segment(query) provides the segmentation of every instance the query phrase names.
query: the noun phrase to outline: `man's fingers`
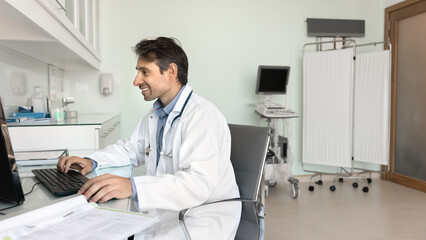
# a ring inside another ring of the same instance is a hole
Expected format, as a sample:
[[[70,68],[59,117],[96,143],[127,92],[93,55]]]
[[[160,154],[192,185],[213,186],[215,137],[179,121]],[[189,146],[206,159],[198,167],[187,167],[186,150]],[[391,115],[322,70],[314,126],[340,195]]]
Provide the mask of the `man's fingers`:
[[[73,156],[68,156],[66,157],[61,157],[58,162],[57,164],[57,168],[62,172],[67,173],[71,167],[72,168],[78,170],[86,169],[85,170],[83,175],[93,170],[93,168],[91,160],[79,157]]]
[[[61,171],[63,172],[64,171],[64,167],[65,163],[67,160],[68,159],[71,157],[67,156],[63,156],[65,157],[60,157],[57,164],[57,168]]]
[[[93,186],[91,185],[94,185],[97,181],[99,177],[95,177],[95,178],[90,179],[79,189],[78,193],[86,194],[87,190]],[[87,197],[86,198],[87,200]]]
[[[89,166],[87,166],[82,169],[80,171],[81,174],[84,175],[91,171]]]
[[[74,163],[72,163],[70,167],[76,170],[80,170],[84,168],[84,163],[78,162]]]
[[[98,201],[101,203],[103,203],[111,199],[116,197],[115,195],[115,191],[111,191],[109,192],[105,195]]]
[[[109,200],[113,198],[119,198],[117,199],[129,197],[132,195],[132,189],[131,180],[128,178],[121,177],[109,174],[105,174],[100,176],[93,178],[88,181],[80,188],[79,193],[82,193],[88,201],[90,198],[90,202],[98,202],[96,201],[104,202]]]
[[[105,180],[111,177],[113,175],[107,174],[103,174],[105,175],[98,176],[88,180],[81,188],[80,187],[79,193],[83,193],[87,200],[94,194],[100,190],[98,189],[100,189],[106,185],[107,185],[107,182]]]
[[[106,195],[107,195],[112,192],[113,187],[110,186],[110,185],[106,185],[103,187],[98,191],[97,191],[95,195],[91,197],[90,202],[97,202],[102,199],[106,197]],[[110,199],[105,200],[106,201]]]
[[[70,167],[73,163],[72,158],[70,158],[66,160],[64,166],[64,171],[62,172],[66,173],[68,172]]]

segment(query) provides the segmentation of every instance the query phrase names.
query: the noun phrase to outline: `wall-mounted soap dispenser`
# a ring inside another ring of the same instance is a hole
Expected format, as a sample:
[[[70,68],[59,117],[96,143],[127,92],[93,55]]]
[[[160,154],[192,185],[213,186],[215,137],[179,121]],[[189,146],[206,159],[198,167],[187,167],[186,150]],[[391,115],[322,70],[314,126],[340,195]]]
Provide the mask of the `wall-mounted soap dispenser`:
[[[13,95],[25,95],[27,90],[27,82],[26,75],[22,72],[12,72],[11,76],[10,77],[11,83],[11,87]]]
[[[105,74],[101,74],[100,81],[100,89],[101,93],[105,96],[112,94],[112,89],[113,75],[109,73],[103,73]]]

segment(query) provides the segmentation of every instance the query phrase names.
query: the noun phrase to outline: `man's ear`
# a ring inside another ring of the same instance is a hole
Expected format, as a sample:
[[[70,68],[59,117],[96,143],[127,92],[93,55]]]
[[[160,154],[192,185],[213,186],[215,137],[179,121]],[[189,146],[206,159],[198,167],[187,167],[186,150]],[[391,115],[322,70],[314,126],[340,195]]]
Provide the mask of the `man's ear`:
[[[168,70],[167,68],[167,73],[170,77],[175,78],[177,78],[178,68],[178,66],[174,63],[170,63],[169,66]]]

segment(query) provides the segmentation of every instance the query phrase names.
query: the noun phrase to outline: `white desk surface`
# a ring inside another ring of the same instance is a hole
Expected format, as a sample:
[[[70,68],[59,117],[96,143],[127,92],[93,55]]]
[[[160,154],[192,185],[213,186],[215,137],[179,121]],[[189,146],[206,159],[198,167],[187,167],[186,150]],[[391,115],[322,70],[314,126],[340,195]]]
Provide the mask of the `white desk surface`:
[[[76,196],[72,195],[63,197],[58,197],[51,193],[43,184],[39,184],[34,187],[33,192],[25,196],[25,201],[19,206],[3,211],[1,212],[7,215],[0,215],[0,220],[1,220],[39,208],[48,205]],[[44,166],[32,167],[19,166],[18,169],[22,187],[24,193],[29,192],[35,183],[39,182],[31,172],[31,169],[38,168],[55,168],[57,165],[42,165]],[[125,177],[131,177],[133,174],[133,168],[132,164],[127,166],[106,168],[94,171],[85,175],[89,178],[108,173]],[[100,206],[125,210],[133,210],[133,201],[129,198],[125,199],[117,199],[111,200],[105,203],[99,204]],[[4,201],[0,201],[0,209],[12,206],[12,204]],[[85,156],[87,154],[78,154],[83,152],[74,151],[70,151],[70,155]],[[140,170],[137,171],[140,175]]]

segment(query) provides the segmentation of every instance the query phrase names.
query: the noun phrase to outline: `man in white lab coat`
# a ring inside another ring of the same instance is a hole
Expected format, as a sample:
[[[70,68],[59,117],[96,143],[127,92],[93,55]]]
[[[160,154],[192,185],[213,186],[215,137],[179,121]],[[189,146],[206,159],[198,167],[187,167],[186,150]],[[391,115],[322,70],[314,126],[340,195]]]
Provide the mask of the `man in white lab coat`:
[[[114,198],[123,198],[132,197],[139,210],[160,216],[162,222],[149,231],[136,235],[136,239],[185,239],[177,217],[180,210],[196,206],[206,202],[239,197],[239,192],[230,158],[231,141],[229,128],[224,117],[212,103],[197,95],[187,83],[188,61],[185,53],[174,39],[160,37],[153,40],[143,40],[135,46],[135,51],[138,56],[137,74],[133,84],[140,89],[146,101],[156,100],[153,108],[139,123],[129,139],[119,141],[85,158],[71,156],[62,158],[58,163],[58,169],[67,173],[71,165],[80,165],[82,175],[97,168],[132,164],[138,166],[145,164],[146,176],[127,178],[107,174],[90,179],[79,191],[89,200],[95,202],[104,202]],[[187,223],[192,239],[233,239],[240,220],[241,206],[240,202],[229,202],[197,208],[187,217]]]

